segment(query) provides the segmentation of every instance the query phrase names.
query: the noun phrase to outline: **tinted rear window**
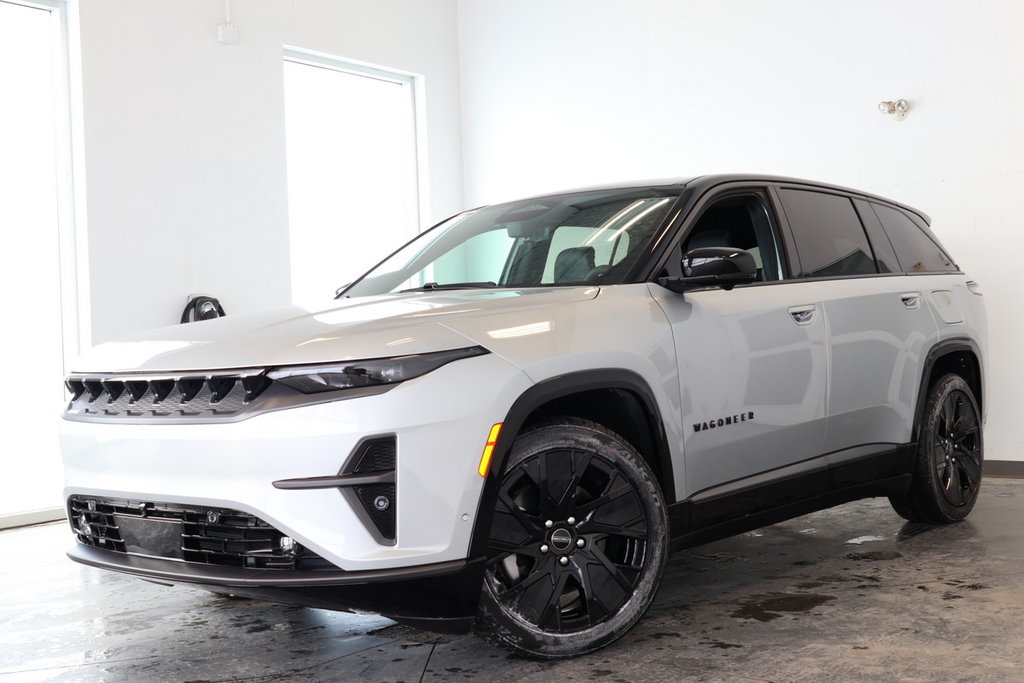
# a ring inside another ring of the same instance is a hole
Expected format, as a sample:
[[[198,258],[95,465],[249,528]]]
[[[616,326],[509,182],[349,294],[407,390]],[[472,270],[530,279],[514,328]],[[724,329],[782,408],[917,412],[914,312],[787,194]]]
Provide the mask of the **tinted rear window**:
[[[800,277],[827,277],[872,274],[878,272],[866,235],[850,199],[843,196],[810,191],[784,189],[779,192],[795,240],[801,267]]]
[[[943,272],[958,271],[957,267],[939,245],[928,235],[903,211],[873,202],[872,207],[887,233],[903,272],[913,273],[918,272]]]

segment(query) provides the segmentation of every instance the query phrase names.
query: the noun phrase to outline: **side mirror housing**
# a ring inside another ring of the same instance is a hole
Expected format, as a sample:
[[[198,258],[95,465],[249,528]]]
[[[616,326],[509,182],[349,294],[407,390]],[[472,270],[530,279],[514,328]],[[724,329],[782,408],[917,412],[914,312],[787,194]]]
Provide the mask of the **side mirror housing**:
[[[727,247],[706,247],[692,250],[686,253],[681,262],[683,277],[663,277],[658,279],[659,284],[673,291],[680,292],[703,287],[719,287],[729,291],[736,285],[755,281],[757,277],[757,266],[752,254],[745,250]]]

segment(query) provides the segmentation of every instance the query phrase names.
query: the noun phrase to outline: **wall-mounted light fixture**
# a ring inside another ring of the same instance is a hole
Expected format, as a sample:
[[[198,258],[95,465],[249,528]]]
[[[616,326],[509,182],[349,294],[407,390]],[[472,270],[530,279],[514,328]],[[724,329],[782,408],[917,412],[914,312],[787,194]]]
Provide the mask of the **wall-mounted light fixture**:
[[[217,39],[219,43],[226,45],[238,45],[238,27],[231,22],[230,0],[224,0],[225,12],[225,21],[217,25]]]
[[[884,101],[879,103],[878,108],[881,113],[891,115],[895,120],[900,121],[904,120],[908,115],[910,108],[910,103],[905,99],[900,99],[895,101]]]

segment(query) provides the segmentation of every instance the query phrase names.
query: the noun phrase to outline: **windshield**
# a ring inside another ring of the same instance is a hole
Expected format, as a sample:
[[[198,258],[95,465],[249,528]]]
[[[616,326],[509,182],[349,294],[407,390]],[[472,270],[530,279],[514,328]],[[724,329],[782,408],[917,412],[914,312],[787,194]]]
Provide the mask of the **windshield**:
[[[342,292],[344,296],[365,296],[407,291],[485,287],[531,287],[621,283],[666,216],[679,190],[633,189],[573,193],[492,206],[457,215],[417,237]]]

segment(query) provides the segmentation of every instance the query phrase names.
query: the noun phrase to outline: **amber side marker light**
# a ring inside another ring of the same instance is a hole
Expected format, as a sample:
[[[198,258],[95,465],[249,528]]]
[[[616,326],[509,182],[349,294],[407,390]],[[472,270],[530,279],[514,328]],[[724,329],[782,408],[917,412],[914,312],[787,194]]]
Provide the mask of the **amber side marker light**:
[[[486,477],[493,454],[503,423],[496,423],[491,428],[479,462],[478,473],[481,477]]]

